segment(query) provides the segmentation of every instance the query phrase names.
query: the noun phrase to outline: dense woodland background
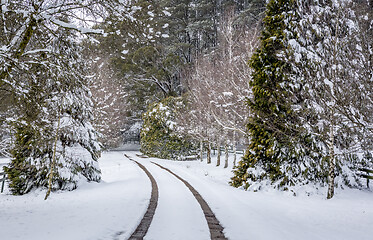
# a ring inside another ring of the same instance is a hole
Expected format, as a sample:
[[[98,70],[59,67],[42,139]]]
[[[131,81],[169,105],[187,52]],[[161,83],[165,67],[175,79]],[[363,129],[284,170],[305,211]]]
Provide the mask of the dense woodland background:
[[[223,148],[227,159],[228,148],[236,152],[237,147],[246,151],[244,157],[237,160],[231,185],[255,191],[269,187],[287,191],[298,185],[328,186],[328,198],[333,197],[334,187],[362,187],[362,181],[359,177],[359,169],[363,167],[372,168],[373,104],[373,1],[369,0],[269,0],[179,0],[130,1],[52,0],[12,1],[2,0],[0,11],[0,155],[9,156],[12,160],[5,170],[9,177],[9,184],[14,194],[25,194],[34,188],[47,187],[51,190],[77,188],[79,181],[100,181],[100,172],[97,162],[101,151],[121,146],[125,142],[140,139],[141,151],[150,156],[180,160],[190,155],[206,153],[208,163],[212,148],[218,149],[218,165]]]

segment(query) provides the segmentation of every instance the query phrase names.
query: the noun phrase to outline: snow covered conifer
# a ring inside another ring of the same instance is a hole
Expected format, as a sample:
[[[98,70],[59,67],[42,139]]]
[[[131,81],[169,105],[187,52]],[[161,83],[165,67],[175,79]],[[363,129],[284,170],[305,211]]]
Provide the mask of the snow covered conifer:
[[[252,79],[250,83],[253,93],[253,97],[248,100],[248,104],[250,115],[248,126],[248,134],[250,139],[250,143],[245,156],[238,164],[235,171],[235,175],[232,179],[231,184],[236,187],[244,185],[245,189],[249,187],[255,182],[266,181],[268,180],[277,187],[281,187],[292,183],[292,173],[286,165],[297,161],[298,154],[294,139],[299,139],[299,133],[297,125],[297,120],[292,109],[292,105],[297,101],[293,93],[292,84],[287,77],[290,70],[290,66],[286,61],[279,59],[279,53],[285,49],[284,41],[286,37],[285,31],[290,21],[294,15],[295,1],[291,0],[270,0],[267,5],[266,15],[264,19],[264,27],[261,38],[261,45],[250,61],[250,65],[253,69]]]
[[[248,126],[250,141],[248,151],[236,170],[231,185],[258,188],[269,181],[273,185],[285,189],[294,184],[306,184],[313,183],[322,186],[328,185],[328,198],[333,198],[335,186],[361,186],[360,180],[356,178],[356,169],[362,166],[372,166],[367,158],[372,150],[372,146],[364,139],[372,139],[371,121],[367,114],[371,113],[372,100],[371,65],[371,47],[368,40],[369,32],[361,27],[369,23],[369,13],[362,11],[359,16],[355,10],[357,5],[352,0],[334,1],[314,0],[310,1],[268,1],[261,47],[251,60],[250,64],[254,71],[251,84],[254,96],[248,103],[251,114]],[[359,7],[368,4],[359,2]]]
[[[12,120],[12,124],[15,134],[14,146],[11,152],[12,160],[9,166],[4,169],[8,175],[10,189],[13,194],[24,194],[35,188],[47,186],[49,176],[53,176],[51,184],[53,189],[73,189],[77,187],[78,181],[100,181],[100,172],[97,161],[101,149],[96,139],[96,133],[90,123],[92,119],[90,93],[86,85],[88,80],[84,78],[85,73],[83,61],[80,55],[81,50],[65,33],[61,33],[60,39],[56,40],[56,44],[49,47],[50,51],[48,55],[51,66],[45,66],[37,64],[21,75],[25,94],[19,96],[17,105],[18,117]]]

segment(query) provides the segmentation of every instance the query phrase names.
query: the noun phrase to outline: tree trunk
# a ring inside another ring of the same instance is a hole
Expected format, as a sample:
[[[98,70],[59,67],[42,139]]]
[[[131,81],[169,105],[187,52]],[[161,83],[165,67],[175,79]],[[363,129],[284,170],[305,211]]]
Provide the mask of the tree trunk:
[[[47,200],[51,192],[52,187],[54,171],[56,164],[56,157],[57,145],[59,132],[61,116],[61,112],[60,111],[58,118],[58,123],[55,137],[54,146],[53,154],[52,159],[51,167],[49,175],[48,184],[48,189],[44,200]]]
[[[336,117],[335,114],[336,109],[335,107],[336,103],[333,99],[333,104],[331,107],[331,117],[329,141],[329,160],[328,183],[328,188],[327,199],[331,199],[334,195],[335,181],[335,168],[336,162],[334,148],[334,129]],[[337,65],[336,58],[338,54],[339,43],[338,38],[334,38],[333,45],[333,54],[332,63],[335,67]],[[337,68],[333,69],[332,67],[332,79],[337,79],[339,75],[340,76],[341,76],[338,72]],[[340,34],[339,29],[340,26],[338,21],[335,27],[336,28],[335,33]],[[332,84],[330,88],[331,88],[332,100],[335,94],[334,88],[334,85]],[[338,11],[338,19],[339,17],[342,9],[340,8]]]
[[[203,160],[203,141],[201,138],[200,143],[200,159],[202,163]]]
[[[211,164],[211,145],[210,141],[208,141],[207,156],[207,164]]]
[[[233,132],[233,167],[236,166],[236,158],[237,160],[236,152],[237,148],[236,150],[236,134],[237,133]]]
[[[221,145],[221,141],[219,137],[217,145],[217,162],[216,166],[220,166],[221,158],[221,151],[220,147]]]
[[[224,168],[227,168],[228,166],[228,157],[229,159],[228,144],[226,140],[225,147],[225,161]]]
[[[334,191],[335,171],[335,162],[334,143],[334,139],[333,124],[330,131],[329,150],[329,164],[328,183],[328,188],[327,199],[331,199],[334,195]]]

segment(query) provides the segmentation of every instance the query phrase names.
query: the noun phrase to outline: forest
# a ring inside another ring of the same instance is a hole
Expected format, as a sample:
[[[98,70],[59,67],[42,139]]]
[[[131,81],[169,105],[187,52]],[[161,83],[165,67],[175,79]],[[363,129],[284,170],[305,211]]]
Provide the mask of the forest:
[[[229,185],[251,191],[258,191],[269,188],[288,191],[295,186],[327,187],[327,199],[333,198],[335,188],[365,188],[366,179],[360,178],[362,168],[373,169],[373,0],[99,0],[1,0],[0,16],[0,155],[11,159],[10,164],[4,168],[12,195],[22,195],[39,188],[47,190],[46,199],[51,191],[76,189],[80,183],[88,181],[100,182],[101,173],[98,163],[101,152],[118,147],[132,139],[139,139],[142,152],[148,156],[181,161],[192,154],[202,160],[204,154],[211,165],[211,152],[215,149],[218,155],[217,165],[227,164],[229,151],[244,150],[243,158],[234,155],[234,168]]]

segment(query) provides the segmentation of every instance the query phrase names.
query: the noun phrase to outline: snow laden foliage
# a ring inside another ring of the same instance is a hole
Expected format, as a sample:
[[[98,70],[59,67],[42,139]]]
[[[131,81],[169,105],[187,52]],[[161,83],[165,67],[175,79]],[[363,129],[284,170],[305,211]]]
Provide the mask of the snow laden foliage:
[[[99,53],[95,52],[96,47],[90,46],[88,51],[90,52],[89,67],[89,71],[93,74],[91,80],[90,78],[91,83],[89,87],[92,93],[92,97],[94,104],[93,112],[94,118],[94,126],[100,134],[99,135],[99,140],[105,149],[114,148],[120,146],[123,142],[123,137],[121,132],[126,124],[130,122],[128,114],[128,102],[126,98],[128,94],[125,90],[122,82],[117,78],[115,73],[109,63],[109,54]],[[100,57],[92,58],[95,56],[102,56]]]
[[[179,56],[165,48],[166,45],[164,41],[168,38],[167,30],[167,26],[162,19],[169,15],[166,9],[160,5],[159,1],[151,1],[139,0],[132,6],[139,9],[134,16],[141,22],[135,24],[130,21],[122,21],[117,23],[117,27],[120,31],[119,37],[113,35],[103,42],[101,48],[108,54],[112,56],[110,60],[113,68],[118,74],[120,80],[124,83],[123,86],[128,94],[128,104],[131,112],[141,111],[140,115],[146,111],[147,106],[152,103],[170,96],[179,96],[181,92],[180,74],[180,70],[182,63]],[[110,40],[110,45],[104,45]]]
[[[158,103],[151,105],[148,111],[143,116],[143,126],[141,132],[141,152],[153,157],[173,159],[179,159],[190,154],[191,150],[193,150],[193,145],[190,139],[178,133],[178,127],[176,122],[177,112],[186,106],[181,97],[169,97]]]
[[[292,73],[290,77],[302,85],[302,94],[304,98],[304,103],[298,111],[307,131],[317,142],[321,155],[328,160],[328,178],[329,187],[328,198],[333,196],[334,181],[337,185],[362,186],[356,174],[359,167],[367,166],[372,167],[371,155],[372,147],[372,122],[371,117],[373,113],[372,84],[372,54],[372,42],[368,38],[370,29],[365,27],[369,24],[369,12],[357,11],[368,3],[356,4],[351,0],[337,1],[320,1],[314,0],[306,3],[299,1],[296,14],[300,20],[293,23],[296,33],[296,38],[292,38],[290,33],[287,40],[288,49],[286,52],[287,60],[292,63]]]
[[[247,152],[236,168],[231,184],[236,187],[243,186],[250,189],[257,190],[263,185],[269,184],[282,189],[287,189],[289,185],[293,185],[308,178],[307,174],[317,168],[301,164],[301,158],[303,154],[301,144],[307,140],[300,133],[300,126],[291,107],[297,100],[293,95],[290,87],[291,83],[287,76],[290,64],[278,58],[277,54],[285,48],[284,44],[286,23],[291,17],[295,6],[294,1],[272,0],[267,5],[266,16],[264,20],[264,28],[262,32],[260,47],[250,60],[250,65],[253,70],[251,82],[252,94],[248,101],[250,116],[248,123],[248,128],[250,139],[250,144]],[[314,173],[312,177],[318,177]]]
[[[349,0],[339,1],[268,1],[261,46],[249,63],[254,70],[252,85],[254,97],[249,100],[249,108],[252,114],[248,127],[251,139],[247,153],[236,169],[231,183],[235,186],[243,186],[248,189],[255,190],[270,186],[286,190],[296,185],[311,184],[318,186],[328,186],[328,198],[333,197],[335,185],[339,187],[349,186],[358,187],[363,185],[357,176],[359,167],[367,166],[372,167],[371,154],[371,121],[370,117],[372,104],[371,97],[371,69],[372,41],[366,36],[371,36],[369,25],[369,12],[367,2],[356,4]],[[366,11],[355,11],[365,6]]]
[[[0,136],[3,138],[0,141],[0,156],[10,157],[9,150],[11,142],[11,139],[9,137],[5,136]]]
[[[116,16],[108,16],[100,26],[110,33],[108,36],[96,38],[97,42],[89,43],[89,51],[94,83],[91,88],[95,102],[94,115],[98,117],[95,125],[101,134],[100,139],[106,148],[112,148],[131,140],[137,139],[138,134],[133,135],[129,130],[142,122],[141,115],[146,112],[149,105],[160,101],[166,97],[181,95],[180,73],[181,63],[176,55],[165,49],[165,38],[167,26],[162,19],[170,14],[164,7],[160,6],[160,1],[153,1],[139,0],[131,3],[131,9],[137,9],[133,15],[135,22],[130,19],[118,20]]]
[[[10,155],[9,150],[11,147],[11,143],[10,128],[6,120],[7,115],[10,114],[10,110],[2,109],[1,108],[0,115],[0,157],[2,156],[9,157]],[[3,103],[1,104],[5,105],[7,104]]]
[[[84,67],[79,53],[80,49],[71,42],[63,41],[59,43],[59,49],[50,49],[56,53],[63,52],[67,55],[55,58],[51,56],[50,61],[54,63],[47,67],[36,64],[35,69],[31,69],[23,74],[24,89],[28,94],[19,95],[16,107],[18,111],[15,117],[8,119],[14,132],[14,146],[11,151],[12,161],[5,169],[9,179],[9,186],[13,194],[24,194],[34,188],[47,186],[47,178],[51,172],[51,166],[54,166],[53,181],[53,189],[74,189],[81,180],[100,181],[100,173],[97,161],[99,155],[100,147],[96,139],[96,133],[91,124],[92,116],[91,111],[92,105],[86,79],[82,78]]]
[[[2,98],[6,104],[5,110],[14,109],[5,119],[7,123],[11,127],[9,135],[13,137],[13,147],[10,152],[12,157],[10,165],[5,169],[9,177],[9,185],[13,194],[23,194],[29,192],[32,188],[49,186],[49,189],[74,189],[81,180],[100,181],[100,173],[97,163],[100,148],[96,138],[96,133],[90,123],[92,121],[90,93],[87,87],[88,82],[86,78],[86,64],[82,59],[82,50],[79,46],[79,37],[83,34],[104,34],[103,30],[90,28],[98,21],[94,19],[105,19],[108,14],[115,16],[119,19],[129,19],[135,21],[132,14],[137,10],[130,8],[129,1],[56,0],[52,1],[48,0],[16,1],[2,0],[0,10],[0,90]]]
[[[74,30],[81,33],[103,33],[103,29],[94,29],[90,28],[95,22],[93,19],[105,18],[106,14],[112,14],[122,19],[127,18],[133,19],[131,14],[135,11],[129,8],[128,1],[117,1],[113,0],[107,1],[79,0],[66,0],[68,1],[56,0],[52,1],[48,0],[16,1],[2,0],[0,11],[0,25],[1,37],[0,54],[1,70],[0,74],[1,86],[5,84],[13,85],[13,82],[8,77],[13,77],[12,72],[14,68],[21,69],[27,69],[33,61],[26,61],[48,52],[48,48],[40,48],[30,47],[30,43],[34,41],[35,34],[39,31],[52,34],[56,32],[60,28]]]

